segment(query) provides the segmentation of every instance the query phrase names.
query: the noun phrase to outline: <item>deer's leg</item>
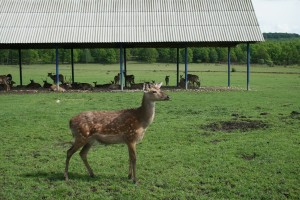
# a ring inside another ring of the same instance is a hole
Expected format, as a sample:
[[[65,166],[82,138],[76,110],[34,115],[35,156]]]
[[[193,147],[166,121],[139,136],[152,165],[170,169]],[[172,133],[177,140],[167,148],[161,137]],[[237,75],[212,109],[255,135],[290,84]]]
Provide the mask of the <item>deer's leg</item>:
[[[137,180],[136,179],[136,143],[134,142],[132,143],[128,143],[129,159],[129,171],[128,178],[133,180],[133,181],[135,184]]]
[[[87,156],[88,152],[90,149],[92,145],[92,143],[87,143],[87,145],[86,143],[80,152],[80,155],[85,165],[85,168],[86,166],[88,172],[91,177],[94,177],[94,175],[93,171],[90,166],[87,160]]]
[[[71,147],[67,152],[67,154],[66,163],[64,176],[66,181],[68,180],[68,172],[69,162],[73,154],[81,148],[84,144],[83,142],[78,142],[80,141],[75,140],[74,144]]]
[[[5,84],[6,86],[6,91],[9,91],[10,89],[9,85],[7,83]]]

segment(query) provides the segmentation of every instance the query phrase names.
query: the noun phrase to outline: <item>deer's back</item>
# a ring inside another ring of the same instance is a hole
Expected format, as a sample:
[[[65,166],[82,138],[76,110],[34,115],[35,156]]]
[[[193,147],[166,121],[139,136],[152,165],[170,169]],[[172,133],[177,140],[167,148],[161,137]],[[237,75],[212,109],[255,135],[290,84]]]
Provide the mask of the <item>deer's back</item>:
[[[200,78],[196,75],[190,74],[188,74],[188,78],[189,80],[198,81],[199,79]]]
[[[87,138],[94,137],[95,134],[99,138],[114,138],[119,141],[120,140],[125,142],[127,141],[139,139],[138,137],[143,137],[144,131],[145,131],[139,122],[137,110],[133,109],[128,110],[116,111],[91,111],[83,112],[78,115],[74,117],[70,121],[70,127],[72,131],[74,137],[82,137]]]

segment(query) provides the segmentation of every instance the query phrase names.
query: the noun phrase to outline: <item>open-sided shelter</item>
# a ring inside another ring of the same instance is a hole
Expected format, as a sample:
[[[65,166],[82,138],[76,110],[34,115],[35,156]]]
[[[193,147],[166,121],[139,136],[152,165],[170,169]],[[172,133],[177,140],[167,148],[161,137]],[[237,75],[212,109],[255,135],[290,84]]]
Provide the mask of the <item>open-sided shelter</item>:
[[[18,49],[21,55],[21,49],[34,48],[103,48],[108,47],[121,48],[121,54],[124,48],[143,47],[171,47],[178,48],[219,46],[220,47],[233,47],[241,43],[248,43],[248,77],[250,64],[249,44],[264,41],[251,0],[0,0],[0,49]],[[121,73],[123,68],[123,55],[121,55],[120,66]],[[249,76],[247,82],[247,89],[249,84]],[[187,62],[186,64],[186,76],[187,74]]]

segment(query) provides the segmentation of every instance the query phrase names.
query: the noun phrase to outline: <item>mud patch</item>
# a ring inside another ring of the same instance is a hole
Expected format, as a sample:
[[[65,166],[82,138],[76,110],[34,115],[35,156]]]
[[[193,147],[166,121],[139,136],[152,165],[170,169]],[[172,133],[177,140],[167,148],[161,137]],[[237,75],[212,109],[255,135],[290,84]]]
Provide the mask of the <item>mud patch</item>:
[[[300,112],[296,111],[292,111],[290,114],[290,117],[293,119],[299,119],[300,121]]]
[[[268,127],[268,125],[264,122],[260,120],[236,120],[232,121],[226,121],[214,122],[210,124],[203,126],[203,127],[205,130],[216,131],[231,132],[236,131],[246,132],[248,131],[260,129],[264,129]]]
[[[252,160],[256,158],[257,156],[257,155],[255,152],[251,154],[243,154],[241,155],[242,159],[247,160]]]

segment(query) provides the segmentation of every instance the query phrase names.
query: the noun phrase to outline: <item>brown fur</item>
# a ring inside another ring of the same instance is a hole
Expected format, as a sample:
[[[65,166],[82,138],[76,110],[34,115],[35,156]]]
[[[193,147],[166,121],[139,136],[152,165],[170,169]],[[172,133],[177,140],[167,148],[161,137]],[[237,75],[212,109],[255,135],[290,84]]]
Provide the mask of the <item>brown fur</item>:
[[[115,76],[114,77],[114,84],[119,84],[119,83],[120,79],[119,81],[120,77],[120,73],[119,73]]]
[[[50,90],[53,91],[60,92],[64,92],[67,91],[63,88],[59,86],[61,85],[54,85],[54,84],[50,86]]]
[[[127,75],[124,73],[125,80],[126,84],[130,84],[129,85],[136,83],[134,81],[135,78],[134,75]]]
[[[75,139],[74,143],[67,153],[65,173],[65,179],[68,180],[68,167],[71,156],[78,150],[83,147],[80,153],[80,155],[91,177],[95,176],[87,160],[87,154],[93,142],[96,141],[103,144],[109,144],[126,143],[128,147],[130,161],[129,166],[129,172],[128,177],[133,179],[133,182],[136,182],[136,144],[143,139],[146,129],[153,121],[155,113],[155,101],[169,100],[169,96],[160,90],[161,84],[155,84],[150,86],[144,87],[144,94],[142,104],[139,108],[133,109],[129,109],[118,111],[89,111],[81,113],[70,120],[70,128]]]
[[[47,89],[51,87],[53,85],[49,83],[48,84],[47,80],[43,80],[44,84],[43,83],[43,88],[46,88]]]
[[[10,88],[8,80],[8,77],[5,75],[0,75],[0,84],[6,85],[5,86],[7,92],[8,90],[9,92]]]
[[[37,84],[34,80],[30,80],[30,83],[26,85],[26,88],[33,89],[38,89],[42,87],[38,82]]]
[[[196,86],[200,87],[200,80],[198,76],[197,75],[189,74],[187,75],[187,79],[194,87],[196,82]]]
[[[54,81],[55,85],[57,81],[56,78],[56,74],[48,73],[48,77],[49,77]],[[59,82],[64,83],[64,76],[61,74],[59,74]]]

